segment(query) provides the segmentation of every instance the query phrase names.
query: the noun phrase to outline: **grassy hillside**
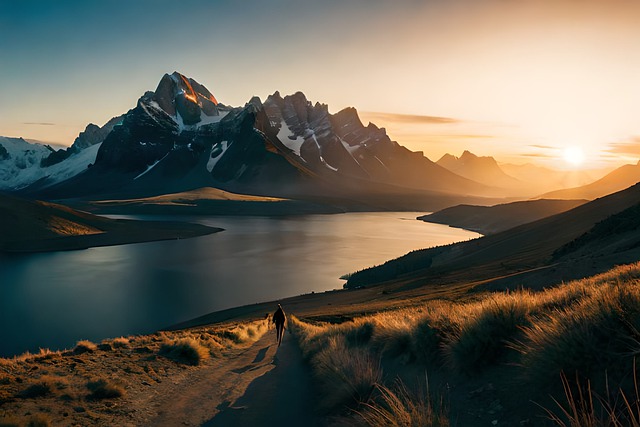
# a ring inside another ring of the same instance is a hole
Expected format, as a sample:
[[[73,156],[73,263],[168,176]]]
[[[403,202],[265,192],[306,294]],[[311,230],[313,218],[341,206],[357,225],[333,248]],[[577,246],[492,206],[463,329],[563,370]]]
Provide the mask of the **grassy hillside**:
[[[523,201],[491,206],[460,205],[444,209],[431,214],[418,217],[418,219],[428,222],[443,224],[474,231],[484,234],[491,234],[506,230],[513,227],[531,222],[572,209],[587,202],[586,200],[551,200],[542,199],[530,201]]]
[[[130,214],[197,215],[282,215],[317,213],[339,213],[345,210],[337,206],[306,201],[233,193],[210,187],[206,187],[195,190],[142,198],[102,200],[87,202],[76,202],[80,208],[93,212],[104,214],[114,213],[119,214]]]
[[[504,287],[525,285],[539,287],[565,280],[583,277],[610,268],[616,264],[638,259],[638,248],[630,247],[623,251],[590,253],[578,258],[565,258],[560,262],[552,260],[555,251],[589,231],[595,224],[640,202],[640,183],[625,190],[582,205],[569,211],[501,232],[470,241],[442,247],[417,251],[386,263],[351,275],[347,283],[348,287],[367,286],[391,281],[397,286],[412,287],[430,285],[443,285],[455,283],[486,284],[492,282],[495,286]]]
[[[173,222],[114,220],[75,210],[65,206],[49,202],[28,200],[0,193],[0,251],[38,251],[78,249],[90,247],[158,240],[192,237],[215,232],[221,229],[196,224]]]
[[[99,343],[80,341],[73,349],[62,351],[41,350],[39,354],[25,354],[9,359],[0,358],[0,425],[13,427],[32,426],[42,427],[67,425],[98,426],[154,425],[158,415],[158,403],[164,399],[176,399],[187,391],[186,387],[193,386],[196,378],[203,372],[208,382],[217,380],[216,375],[222,375],[226,363],[236,355],[236,350],[241,351],[259,339],[268,329],[265,319],[239,324],[225,324],[177,332],[160,332],[152,335],[123,337],[105,340]]]
[[[388,311],[361,317],[339,324],[298,321],[294,325],[304,353],[314,369],[319,386],[324,390],[321,405],[345,416],[344,425],[491,425],[496,419],[500,425],[562,425],[561,421],[573,426],[632,425],[629,415],[636,416],[640,397],[634,383],[635,364],[640,326],[640,263],[614,269],[604,274],[539,292],[525,290],[508,293],[492,293],[467,301],[434,300],[408,309]],[[545,418],[551,414],[559,419],[555,423]],[[585,424],[587,417],[595,422]]]

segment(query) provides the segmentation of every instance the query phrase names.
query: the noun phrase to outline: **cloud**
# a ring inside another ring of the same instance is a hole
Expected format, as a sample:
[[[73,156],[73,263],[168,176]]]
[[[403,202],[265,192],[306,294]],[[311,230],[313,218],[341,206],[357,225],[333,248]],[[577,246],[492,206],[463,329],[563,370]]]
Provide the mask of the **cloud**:
[[[55,126],[55,123],[45,122],[23,122],[23,124],[27,125],[31,125],[48,126]]]
[[[546,145],[532,144],[533,145],[529,145],[529,147],[540,149],[558,150],[558,147],[550,146]]]
[[[616,142],[607,144],[611,147],[603,151],[614,154],[636,155],[640,155],[640,136],[629,138],[631,139],[627,141]]]
[[[363,112],[363,114],[371,118],[386,121],[401,123],[428,124],[449,124],[462,122],[460,120],[453,118],[435,116],[417,115],[402,114],[379,112]]]
[[[445,134],[423,133],[418,134],[411,134],[412,136],[425,138],[440,139],[445,139],[449,140],[456,139],[490,139],[497,137],[493,135],[475,134],[467,134],[449,133]]]
[[[524,157],[539,158],[548,159],[553,158],[557,158],[557,156],[547,155],[548,154],[534,153],[523,153],[519,155]]]

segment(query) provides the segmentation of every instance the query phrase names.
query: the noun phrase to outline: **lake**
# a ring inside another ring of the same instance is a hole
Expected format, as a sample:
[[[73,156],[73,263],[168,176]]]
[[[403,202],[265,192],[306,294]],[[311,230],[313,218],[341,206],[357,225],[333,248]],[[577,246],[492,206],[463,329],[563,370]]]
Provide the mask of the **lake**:
[[[71,348],[80,338],[98,342],[104,338],[147,333],[218,310],[312,292],[319,292],[342,288],[340,276],[402,255],[412,250],[479,237],[477,233],[414,220],[424,212],[378,212],[280,217],[146,217],[156,219],[186,220],[224,228],[223,232],[197,238],[96,248],[74,251],[19,255],[0,255],[0,357],[46,348]]]

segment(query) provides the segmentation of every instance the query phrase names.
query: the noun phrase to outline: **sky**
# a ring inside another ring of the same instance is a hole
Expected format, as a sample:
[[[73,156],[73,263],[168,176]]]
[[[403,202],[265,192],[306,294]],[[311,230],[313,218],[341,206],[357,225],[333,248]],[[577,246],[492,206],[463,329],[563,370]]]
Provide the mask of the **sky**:
[[[640,3],[635,0],[323,0],[255,0],[233,1],[203,0],[134,0],[70,1],[0,0],[0,136],[16,136],[69,145],[88,123],[103,124],[112,117],[130,110],[144,92],[155,89],[163,74],[178,71],[202,83],[225,105],[242,106],[255,94],[262,99],[276,91],[286,95],[302,90],[310,101],[328,104],[332,113],[349,106],[357,108],[365,125],[370,121],[386,129],[391,138],[435,161],[447,152],[459,156],[464,150],[514,163],[533,163],[566,168],[598,168],[637,162],[640,155]]]

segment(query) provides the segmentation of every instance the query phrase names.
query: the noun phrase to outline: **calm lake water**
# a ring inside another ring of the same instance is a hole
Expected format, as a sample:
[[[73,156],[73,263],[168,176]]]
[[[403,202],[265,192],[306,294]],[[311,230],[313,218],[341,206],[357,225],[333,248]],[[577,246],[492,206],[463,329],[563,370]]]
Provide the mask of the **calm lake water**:
[[[414,220],[421,212],[387,212],[285,217],[171,217],[225,228],[223,232],[197,238],[28,255],[0,255],[0,357],[45,348],[70,348],[80,339],[100,340],[109,337],[146,333],[217,310],[307,293],[342,288],[344,281],[338,278],[343,274],[384,262],[413,250],[478,237],[477,233]]]

